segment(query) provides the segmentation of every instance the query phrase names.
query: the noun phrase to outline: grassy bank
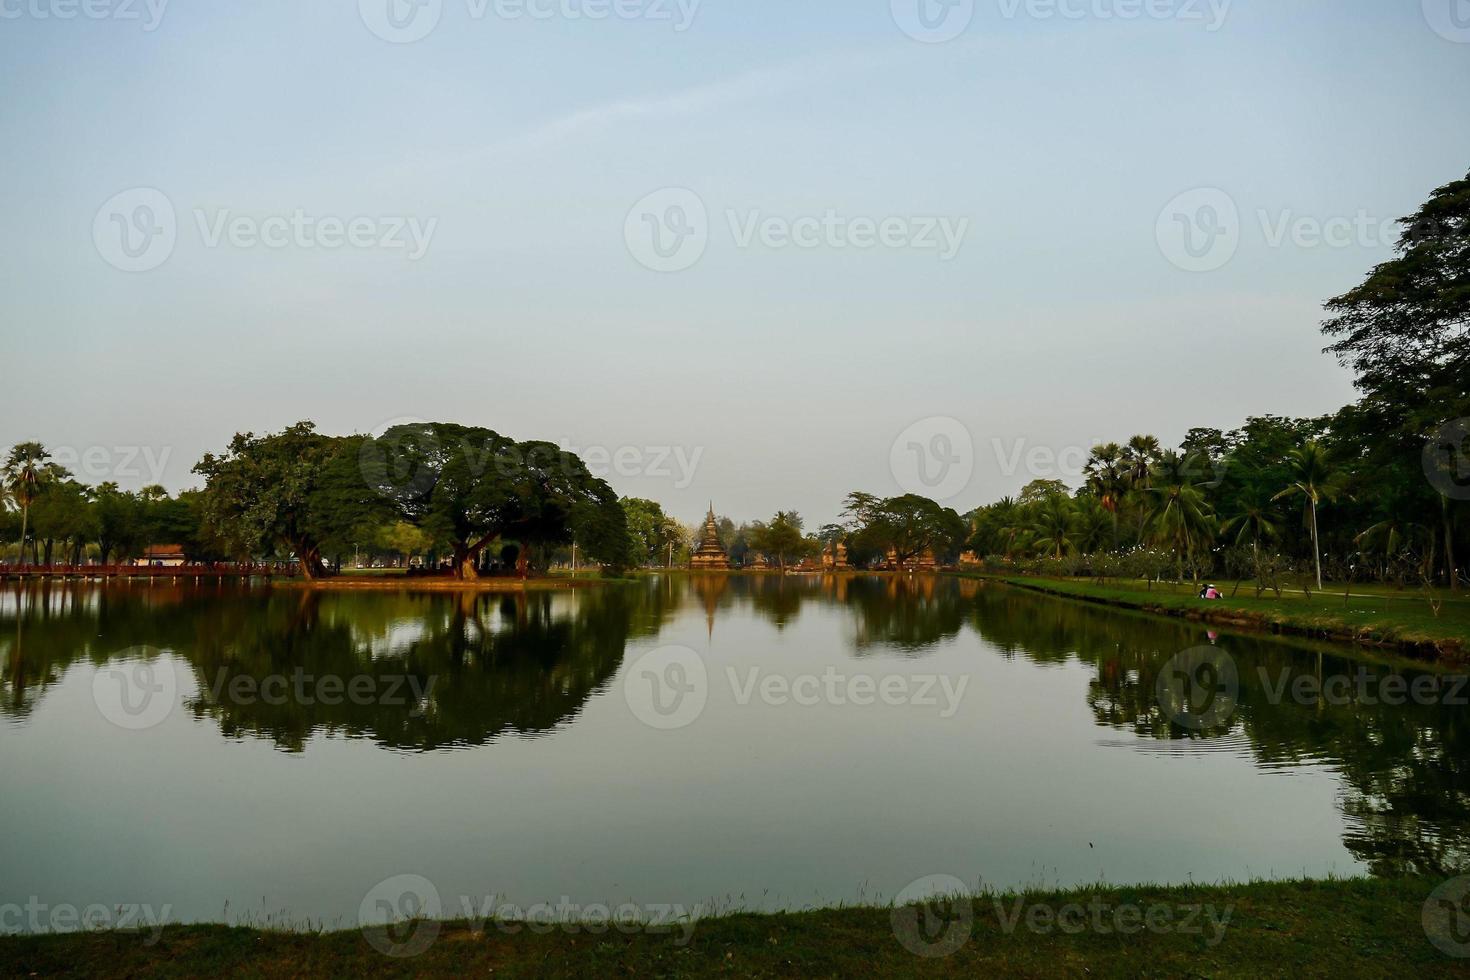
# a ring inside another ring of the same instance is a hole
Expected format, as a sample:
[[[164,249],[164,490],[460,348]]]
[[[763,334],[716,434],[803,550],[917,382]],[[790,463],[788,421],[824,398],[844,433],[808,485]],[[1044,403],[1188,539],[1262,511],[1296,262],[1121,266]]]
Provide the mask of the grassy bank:
[[[1470,960],[1452,958],[1430,943],[1422,924],[1423,907],[1438,880],[1409,879],[1314,882],[1277,882],[1232,886],[1098,889],[977,898],[966,903],[972,917],[957,916],[925,938],[896,922],[894,909],[851,908],[778,915],[741,914],[699,921],[691,933],[548,932],[444,924],[425,952],[399,960],[380,953],[360,931],[302,934],[213,926],[169,927],[149,946],[136,934],[100,933],[0,938],[0,973],[19,976],[83,975],[100,977],[229,975],[246,977],[491,975],[507,977],[660,976],[664,977],[985,976],[1468,976]],[[899,940],[902,932],[912,943],[954,938],[957,948],[947,956],[920,957]],[[1135,913],[1142,922],[1153,915],[1163,928],[1132,927]]]
[[[1165,615],[1180,616],[1224,626],[1254,628],[1354,642],[1392,646],[1416,657],[1459,661],[1470,657],[1470,598],[1445,596],[1437,615],[1423,594],[1380,587],[1343,593],[1341,586],[1318,593],[1285,592],[1279,598],[1269,589],[1256,599],[1251,583],[1243,584],[1232,598],[1233,582],[1221,582],[1226,598],[1212,601],[1200,600],[1193,584],[1156,583],[1151,590],[1142,583],[1013,575],[982,576],[1012,585],[1062,596]]]

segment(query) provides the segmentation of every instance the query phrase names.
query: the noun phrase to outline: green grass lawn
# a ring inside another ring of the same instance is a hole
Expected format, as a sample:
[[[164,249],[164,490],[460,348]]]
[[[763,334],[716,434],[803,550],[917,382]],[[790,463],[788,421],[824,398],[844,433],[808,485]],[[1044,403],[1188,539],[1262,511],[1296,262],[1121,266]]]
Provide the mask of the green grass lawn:
[[[1470,650],[1470,598],[1439,593],[1442,603],[1437,615],[1423,593],[1380,586],[1354,586],[1345,597],[1342,586],[1330,586],[1323,592],[1284,591],[1279,598],[1269,589],[1257,599],[1253,585],[1246,581],[1232,597],[1235,582],[1221,579],[1214,582],[1226,593],[1223,600],[1205,601],[1197,598],[1197,587],[1189,583],[1155,583],[1151,590],[1140,581],[1069,579],[1007,574],[992,577],[1022,587],[1174,615],[1187,615],[1232,625],[1251,625],[1403,646],[1453,659],[1464,658]]]
[[[235,977],[365,976],[638,977],[1074,976],[1079,977],[1195,976],[1221,977],[1470,976],[1470,960],[1452,957],[1429,941],[1423,923],[1424,907],[1438,881],[1408,878],[1262,883],[1234,886],[1104,888],[979,897],[951,905],[926,933],[914,908],[847,908],[778,915],[735,914],[696,922],[691,931],[592,933],[561,928],[536,934],[523,926],[513,933],[499,924],[444,923],[421,954],[397,959],[380,952],[359,930],[324,933],[269,932],[221,926],[170,926],[149,946],[141,934],[111,932],[0,939],[0,973],[18,976],[80,975],[106,977],[229,975]],[[433,925],[415,922],[392,934],[403,942]],[[1431,922],[1443,929],[1453,912],[1431,912]],[[948,955],[918,956],[915,949],[944,952]]]

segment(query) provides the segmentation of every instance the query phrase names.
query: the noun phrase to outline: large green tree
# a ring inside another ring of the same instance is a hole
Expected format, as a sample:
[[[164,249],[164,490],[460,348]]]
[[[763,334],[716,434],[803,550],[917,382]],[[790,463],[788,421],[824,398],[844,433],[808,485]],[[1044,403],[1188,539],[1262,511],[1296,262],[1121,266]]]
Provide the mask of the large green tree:
[[[848,494],[845,512],[854,537],[861,551],[890,554],[899,567],[907,566],[926,552],[932,552],[938,560],[957,551],[967,532],[966,522],[954,510],[922,496],[910,494],[889,498],[879,498],[861,491]]]
[[[770,557],[774,557],[779,568],[784,571],[790,561],[798,560],[811,552],[810,541],[802,534],[803,520],[796,511],[778,511],[769,522],[758,522],[750,528],[748,534],[751,548]]]
[[[55,561],[54,548],[58,542],[65,546],[64,562],[80,563],[84,543],[95,538],[95,524],[86,487],[70,478],[47,481],[34,499],[32,510],[34,539],[42,547],[43,563],[49,565]]]
[[[219,539],[235,556],[251,556],[280,549],[295,555],[308,579],[326,575],[321,546],[359,510],[368,506],[361,478],[356,476],[356,452],[360,440],[326,436],[315,431],[314,424],[305,420],[278,433],[259,436],[248,432],[235,435],[224,455],[207,454],[193,470],[206,479],[200,514],[205,531]]]
[[[577,455],[545,442],[518,443],[487,428],[445,423],[416,423],[394,427],[363,445],[358,459],[366,484],[401,517],[450,542],[456,575],[465,578],[478,578],[485,549],[499,539],[520,543],[517,562],[523,575],[528,571],[531,549],[544,550],[575,541],[594,560],[619,569],[628,561],[627,521],[608,484],[592,475]]]
[[[1323,324],[1323,331],[1336,340],[1328,349],[1357,372],[1357,386],[1371,397],[1391,398],[1403,403],[1406,419],[1427,428],[1470,412],[1470,273],[1470,176],[1439,187],[1416,213],[1403,219],[1396,257],[1375,267],[1362,284],[1325,304],[1332,316]]]
[[[681,523],[666,514],[659,503],[641,498],[622,498],[621,503],[629,534],[632,561],[639,565],[657,564],[666,560],[672,549],[682,546],[685,533]]]
[[[1335,341],[1327,349],[1357,373],[1355,384],[1365,393],[1361,403],[1344,413],[1342,429],[1364,435],[1365,456],[1380,474],[1397,469],[1411,474],[1432,462],[1425,443],[1445,437],[1447,423],[1470,418],[1470,178],[1470,176],[1437,188],[1415,213],[1402,219],[1395,257],[1375,267],[1359,286],[1329,301],[1323,331]],[[1463,500],[1442,493],[1425,510],[1443,546],[1445,576],[1453,589],[1458,578],[1455,543]],[[1450,429],[1448,453],[1462,465],[1467,453],[1464,429]]]

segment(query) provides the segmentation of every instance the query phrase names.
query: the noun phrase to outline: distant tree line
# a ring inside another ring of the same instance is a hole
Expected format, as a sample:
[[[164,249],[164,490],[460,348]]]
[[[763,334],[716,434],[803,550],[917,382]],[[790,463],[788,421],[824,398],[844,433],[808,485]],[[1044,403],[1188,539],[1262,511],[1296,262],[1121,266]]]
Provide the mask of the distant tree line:
[[[761,555],[781,569],[842,542],[854,567],[955,561],[965,549],[998,564],[1023,563],[1054,571],[1147,579],[1232,575],[1277,589],[1284,576],[1315,589],[1326,581],[1366,579],[1458,587],[1470,544],[1464,514],[1470,481],[1470,183],[1470,175],[1438,189],[1403,226],[1395,257],[1373,269],[1360,286],[1327,302],[1329,351],[1354,370],[1361,399],[1333,414],[1307,419],[1254,416],[1234,431],[1194,427],[1175,449],[1146,434],[1093,447],[1077,490],[1055,480],[1033,480],[1020,493],[962,515],[922,496],[849,493],[840,522],[809,533],[795,510],[740,525],[721,517],[716,531],[737,566]],[[131,492],[79,483],[37,442],[12,447],[0,471],[0,532],[24,562],[124,560],[166,541],[199,560],[294,556],[307,576],[323,576],[347,554],[389,555],[401,565],[417,558],[468,579],[502,569],[529,575],[571,549],[608,569],[682,563],[704,529],[683,527],[653,501],[618,496],[574,454],[547,442],[518,442],[485,428],[446,423],[399,425],[378,436],[328,436],[303,421],[276,434],[238,433],[222,455],[207,454],[195,468],[205,487],[171,497],[159,486]]]
[[[444,423],[403,424],[377,436],[327,436],[303,421],[273,435],[237,434],[223,455],[207,454],[195,468],[205,487],[171,498],[156,486],[132,495],[110,485],[86,488],[55,464],[40,443],[22,443],[9,452],[4,469],[6,530],[21,542],[19,562],[49,563],[59,542],[68,561],[81,561],[84,545],[93,544],[101,561],[137,556],[151,543],[178,543],[192,560],[294,557],[307,577],[322,577],[346,555],[362,549],[426,555],[431,562],[442,558],[453,575],[473,579],[497,565],[524,575],[547,564],[556,549],[576,543],[590,560],[617,571],[629,561],[629,537],[623,511],[614,492],[573,454],[545,442],[517,442],[487,429]]]
[[[101,563],[126,560],[143,554],[152,544],[180,544],[200,555],[208,549],[198,539],[201,503],[198,491],[171,497],[162,486],[150,485],[138,491],[123,491],[110,481],[92,487],[75,480],[70,472],[53,461],[50,453],[38,442],[24,442],[12,447],[0,468],[0,537],[16,544],[16,561],[29,564],[78,563],[94,555]]]
[[[1268,586],[1287,576],[1319,589],[1325,579],[1370,579],[1457,587],[1465,578],[1461,562],[1469,551],[1464,504],[1470,496],[1470,184],[1469,177],[1437,189],[1419,211],[1404,220],[1396,257],[1374,268],[1360,286],[1328,302],[1324,332],[1334,341],[1326,350],[1354,369],[1361,400],[1330,415],[1305,419],[1255,416],[1233,431],[1192,428],[1178,448],[1163,448],[1154,436],[1139,435],[1092,449],[1083,486],[1074,492],[1056,481],[1034,481],[1016,498],[1007,498],[972,512],[970,548],[1003,562],[1027,558],[1060,570],[1145,578],[1232,573]]]

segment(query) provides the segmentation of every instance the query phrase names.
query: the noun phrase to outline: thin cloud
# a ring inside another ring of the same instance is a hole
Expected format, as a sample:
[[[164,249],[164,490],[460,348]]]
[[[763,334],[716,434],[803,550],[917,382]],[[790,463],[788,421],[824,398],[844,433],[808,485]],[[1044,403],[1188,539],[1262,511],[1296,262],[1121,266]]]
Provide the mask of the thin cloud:
[[[867,73],[913,56],[909,52],[889,50],[800,58],[771,66],[754,69],[732,77],[691,87],[680,92],[620,100],[575,111],[549,120],[523,132],[499,139],[467,155],[467,161],[536,149],[606,131],[627,123],[704,114],[732,105],[769,98],[822,85],[849,74]]]

